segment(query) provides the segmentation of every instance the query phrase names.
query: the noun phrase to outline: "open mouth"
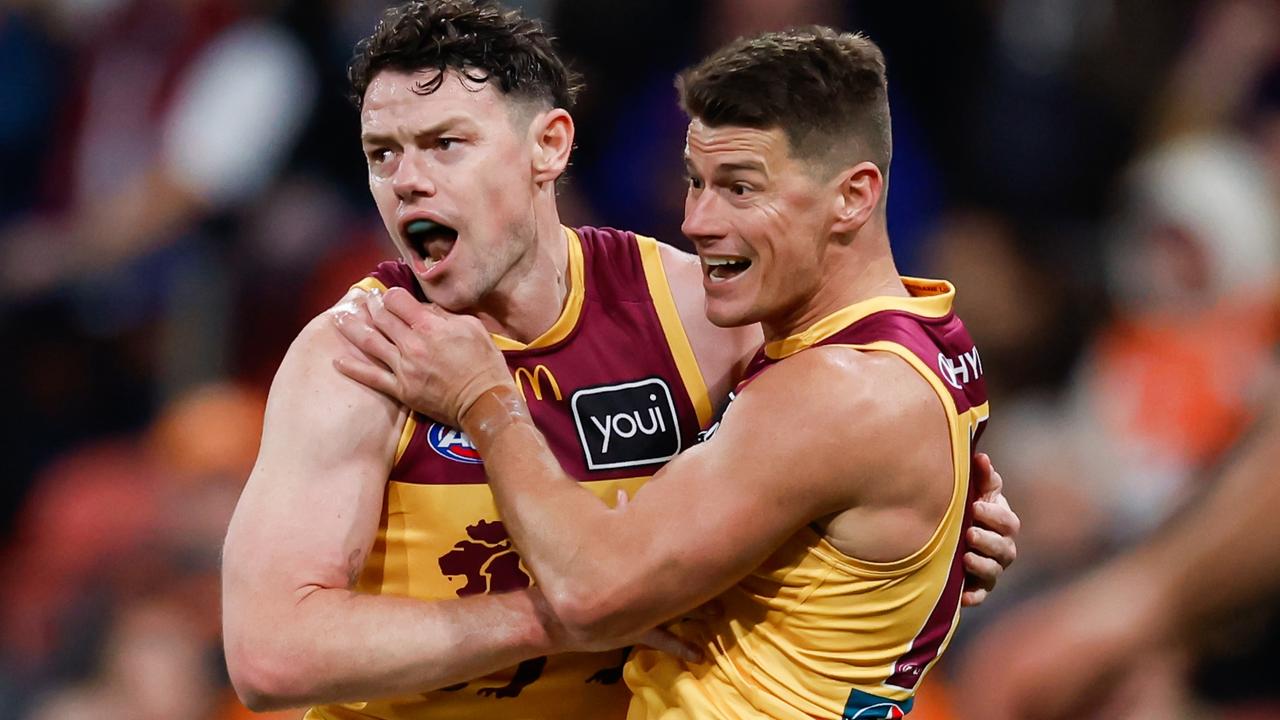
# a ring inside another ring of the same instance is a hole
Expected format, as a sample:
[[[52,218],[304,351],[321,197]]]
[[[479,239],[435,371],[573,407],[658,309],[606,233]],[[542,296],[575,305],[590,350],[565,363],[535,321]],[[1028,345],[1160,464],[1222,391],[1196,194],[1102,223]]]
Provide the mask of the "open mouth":
[[[712,282],[723,282],[738,276],[750,267],[751,261],[745,258],[732,256],[724,257],[702,257],[704,272]]]
[[[429,266],[443,261],[452,250],[458,235],[456,230],[440,223],[426,219],[416,219],[406,223],[402,229],[402,234],[411,249]]]

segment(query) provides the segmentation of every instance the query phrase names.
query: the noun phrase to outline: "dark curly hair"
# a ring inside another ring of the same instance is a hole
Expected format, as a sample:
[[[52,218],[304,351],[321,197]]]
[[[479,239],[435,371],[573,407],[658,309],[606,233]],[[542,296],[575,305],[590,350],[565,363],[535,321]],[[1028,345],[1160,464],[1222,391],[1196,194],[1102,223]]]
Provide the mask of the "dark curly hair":
[[[427,96],[439,89],[448,70],[457,71],[476,83],[493,81],[505,95],[540,102],[569,110],[580,87],[580,79],[559,57],[541,23],[489,0],[411,0],[385,10],[372,34],[358,42],[348,72],[354,104],[362,109],[365,92],[377,72],[386,69],[405,71],[436,70],[441,71],[415,85],[414,91]]]
[[[733,125],[763,129],[781,128],[797,155],[839,164],[853,158],[844,150],[858,151],[859,159],[872,160],[887,176],[892,150],[892,142],[884,56],[877,44],[860,34],[841,33],[827,27],[813,26],[737,39],[696,65],[679,73],[676,83],[682,106],[689,115],[711,126]]]

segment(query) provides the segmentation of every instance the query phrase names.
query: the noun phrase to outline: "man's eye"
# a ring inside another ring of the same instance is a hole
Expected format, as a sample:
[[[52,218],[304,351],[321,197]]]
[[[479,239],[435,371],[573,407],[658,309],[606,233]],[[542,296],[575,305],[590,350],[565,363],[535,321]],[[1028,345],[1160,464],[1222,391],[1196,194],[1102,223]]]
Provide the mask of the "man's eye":
[[[441,137],[436,140],[436,147],[441,150],[449,150],[452,146],[458,142],[458,139],[447,137]]]
[[[696,177],[690,176],[687,178],[689,186],[693,189],[702,189],[703,185],[702,181]]]
[[[379,149],[371,151],[367,153],[368,160],[370,164],[375,166],[383,164],[389,161],[392,155],[391,150],[384,148],[379,148]]]

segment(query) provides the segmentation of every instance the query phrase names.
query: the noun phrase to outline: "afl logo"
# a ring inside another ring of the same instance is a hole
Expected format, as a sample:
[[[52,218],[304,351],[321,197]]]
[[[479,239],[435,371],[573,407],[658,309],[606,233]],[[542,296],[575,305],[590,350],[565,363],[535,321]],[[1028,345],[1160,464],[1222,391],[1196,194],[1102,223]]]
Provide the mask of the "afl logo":
[[[467,435],[459,430],[433,422],[427,429],[426,438],[429,446],[438,454],[453,461],[471,464],[480,464],[484,462]]]

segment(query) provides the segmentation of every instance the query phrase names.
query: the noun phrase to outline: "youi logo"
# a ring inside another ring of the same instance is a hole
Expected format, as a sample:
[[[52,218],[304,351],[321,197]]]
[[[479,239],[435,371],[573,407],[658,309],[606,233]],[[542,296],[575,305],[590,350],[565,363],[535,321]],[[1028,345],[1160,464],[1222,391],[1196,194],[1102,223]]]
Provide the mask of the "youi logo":
[[[662,378],[653,377],[632,382],[581,389],[574,393],[570,403],[588,468],[593,470],[629,467],[661,463],[675,456],[681,449],[679,421],[670,389]]]
[[[434,422],[428,427],[426,436],[428,444],[437,454],[454,461],[471,464],[482,464],[483,460],[468,436],[460,430]]]

